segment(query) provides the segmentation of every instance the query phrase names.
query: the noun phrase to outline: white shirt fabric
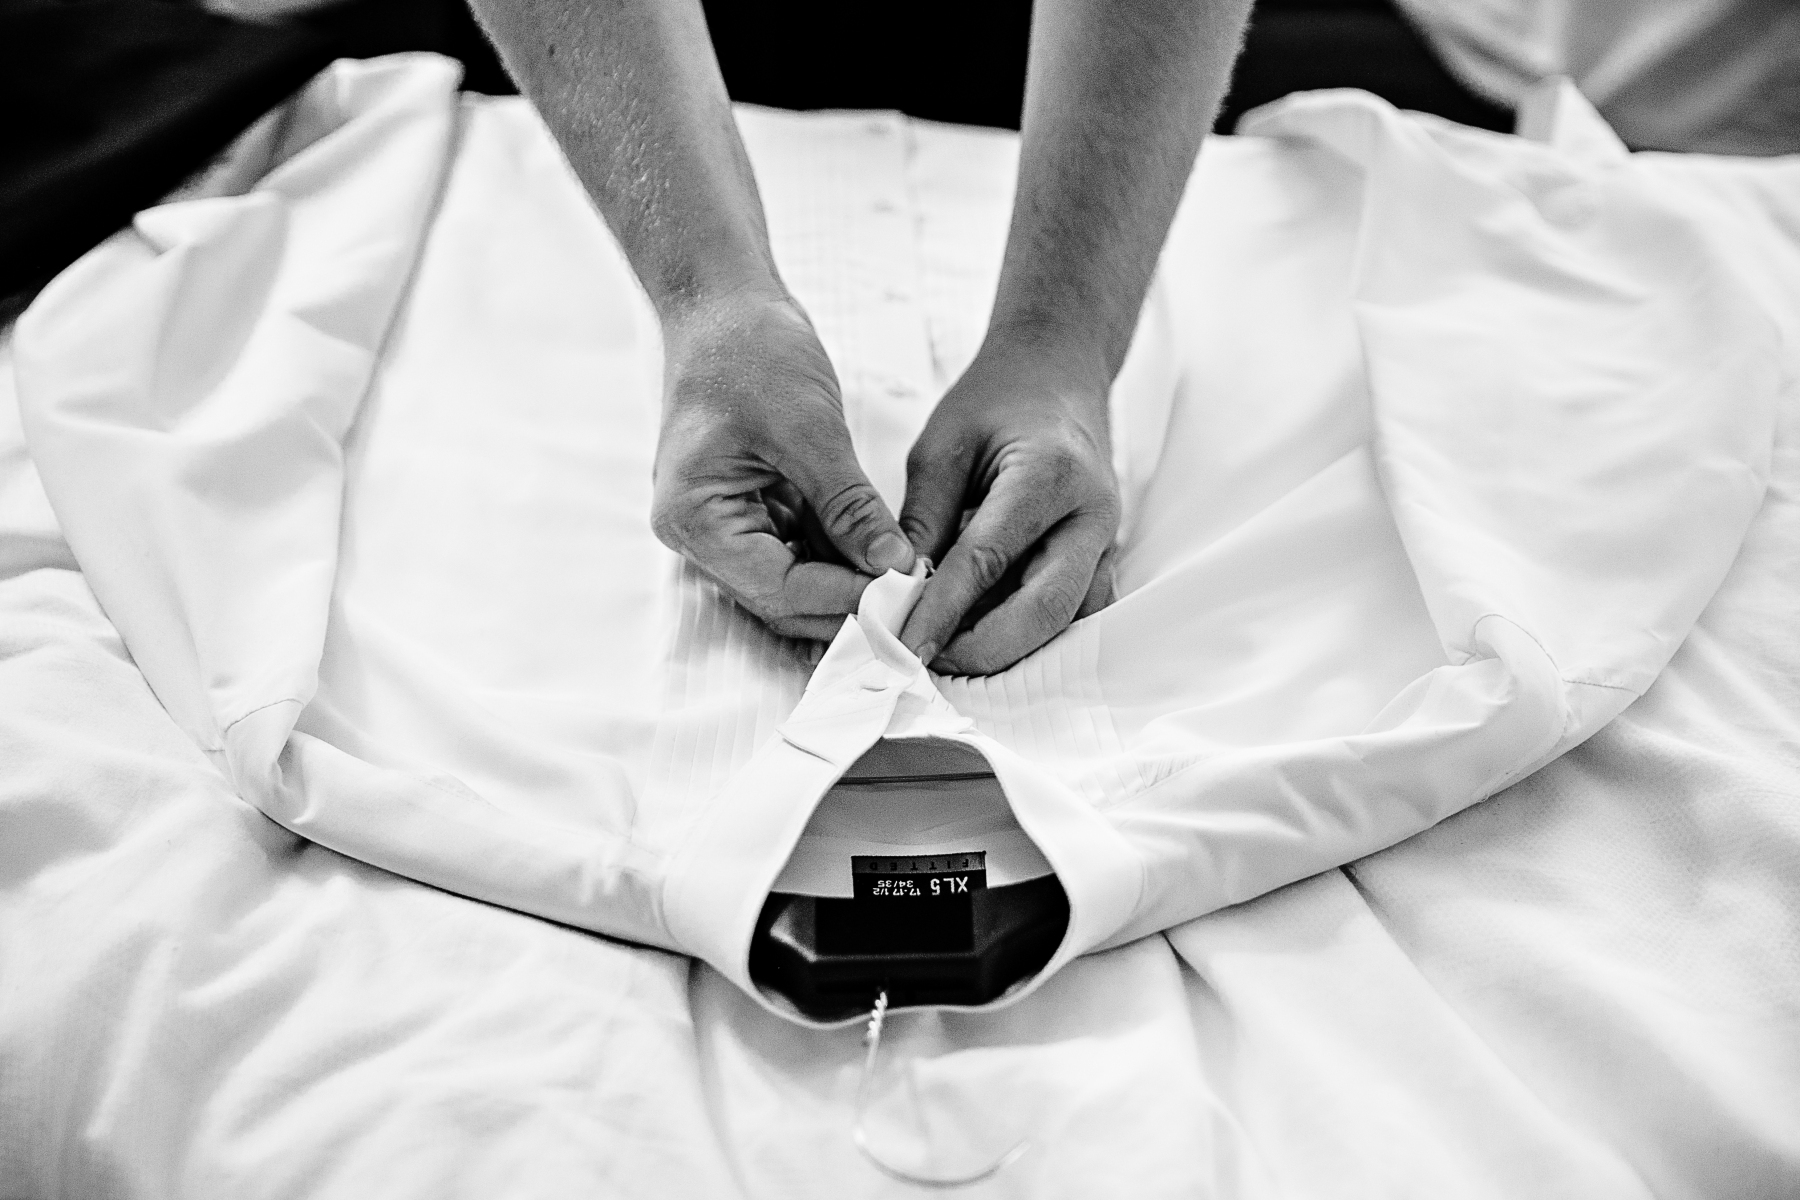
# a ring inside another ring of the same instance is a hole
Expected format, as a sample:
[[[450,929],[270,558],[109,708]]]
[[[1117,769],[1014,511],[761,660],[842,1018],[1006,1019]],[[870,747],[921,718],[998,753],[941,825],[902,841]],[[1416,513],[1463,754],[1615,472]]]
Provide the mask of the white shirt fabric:
[[[328,71],[269,136],[271,169],[250,191],[154,208],[51,285],[18,326],[19,393],[31,450],[84,574],[163,704],[249,801],[298,834],[410,878],[610,935],[698,955],[765,1005],[745,966],[755,915],[822,794],[878,738],[948,738],[979,750],[1071,899],[1069,933],[1045,971],[999,1003],[1011,1003],[1080,955],[1147,935],[1392,845],[1524,776],[1590,736],[1649,686],[1713,595],[1763,498],[1782,369],[1780,330],[1724,250],[1717,202],[1645,175],[1620,151],[1579,153],[1412,121],[1360,94],[1312,94],[1275,106],[1200,167],[1163,259],[1158,297],[1114,397],[1131,522],[1119,558],[1120,600],[1000,676],[933,678],[895,638],[918,581],[880,579],[825,654],[770,636],[655,544],[642,517],[659,363],[654,325],[618,253],[525,108],[458,109],[446,66],[407,60]],[[850,428],[878,486],[897,500],[904,452],[957,361],[957,338],[933,339],[933,317],[974,339],[975,286],[935,305],[890,245],[912,235],[896,206],[849,213],[899,148],[776,115],[746,114],[785,270],[844,362]],[[460,467],[486,494],[445,495],[430,416],[445,388],[485,391],[493,461]],[[479,643],[506,642],[544,666],[521,695]],[[854,143],[820,176],[796,152],[813,136]],[[828,289],[860,287],[893,296],[880,319]],[[460,574],[417,546],[459,542],[475,557]],[[937,253],[964,260],[972,234],[943,231]]]
[[[1800,536],[1800,396],[1780,396],[1769,487],[1726,578],[1654,685],[1590,740],[1495,796],[1386,851],[1065,967],[1003,1011],[891,1014],[868,1129],[890,1158],[927,1173],[969,1170],[1024,1136],[1032,1149],[972,1197],[1394,1197],[1402,1200],[1787,1196],[1800,1191]],[[0,1180],[31,1197],[455,1198],[916,1196],[862,1160],[848,1137],[863,1050],[859,1029],[799,1029],[707,966],[419,884],[295,836],[252,807],[159,702],[71,555],[17,423],[9,336],[0,333]],[[320,691],[372,756],[451,772],[486,798],[579,801],[585,765],[611,755],[639,790],[653,703],[737,702],[706,662],[664,680],[665,645],[618,634],[648,625],[669,561],[642,533],[648,494],[647,317],[537,124],[518,102],[464,98],[447,123],[455,155],[420,263],[348,442],[343,525]],[[1207,275],[1164,272],[1151,319],[1198,313],[1164,360],[1184,380],[1168,411],[1168,441],[1211,470],[1195,554],[1234,536],[1370,432],[1359,371],[1339,369],[1356,327],[1342,297],[1363,203],[1361,177],[1308,143],[1239,136],[1207,144],[1192,205],[1175,236]],[[888,413],[925,405],[974,349],[1004,235],[1015,138],[871,114],[800,116],[741,113],[787,277],[810,307],[844,380],[860,439]],[[1629,177],[1709,212],[1713,250],[1782,328],[1779,365],[1791,373],[1800,331],[1800,163],[1637,154]],[[1550,107],[1533,124],[1559,151],[1474,135],[1504,165],[1617,150],[1581,108]],[[285,120],[279,113],[224,173],[255,180]],[[374,199],[398,205],[420,180],[397,168]],[[760,643],[747,671],[787,662],[785,645]],[[1629,238],[1618,253],[1661,255],[1656,239]],[[346,93],[343,67],[308,102]],[[899,462],[870,459],[886,487]]]

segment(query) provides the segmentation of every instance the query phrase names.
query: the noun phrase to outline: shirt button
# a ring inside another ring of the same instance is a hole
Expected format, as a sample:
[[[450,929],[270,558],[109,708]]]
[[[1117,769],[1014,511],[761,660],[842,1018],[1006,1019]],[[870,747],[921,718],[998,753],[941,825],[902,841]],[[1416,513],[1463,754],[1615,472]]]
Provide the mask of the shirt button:
[[[881,664],[872,664],[859,675],[858,684],[862,691],[879,693],[890,690],[901,682],[896,672]]]

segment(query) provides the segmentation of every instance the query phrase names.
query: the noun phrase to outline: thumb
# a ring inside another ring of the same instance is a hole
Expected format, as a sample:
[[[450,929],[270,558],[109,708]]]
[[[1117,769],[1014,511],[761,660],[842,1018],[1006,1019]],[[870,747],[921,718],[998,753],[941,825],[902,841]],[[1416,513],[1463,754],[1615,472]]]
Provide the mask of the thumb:
[[[890,569],[904,573],[912,570],[916,555],[891,511],[858,465],[846,435],[842,443],[786,464],[789,477],[812,509],[829,541],[858,569],[877,576]]]

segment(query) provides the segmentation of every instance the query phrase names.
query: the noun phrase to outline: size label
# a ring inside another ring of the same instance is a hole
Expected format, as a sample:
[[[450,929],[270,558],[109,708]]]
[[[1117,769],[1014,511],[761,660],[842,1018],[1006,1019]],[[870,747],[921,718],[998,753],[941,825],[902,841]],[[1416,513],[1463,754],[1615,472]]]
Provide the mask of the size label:
[[[854,898],[860,899],[927,902],[955,898],[965,898],[986,888],[985,851],[976,851],[915,857],[852,856],[851,865]]]

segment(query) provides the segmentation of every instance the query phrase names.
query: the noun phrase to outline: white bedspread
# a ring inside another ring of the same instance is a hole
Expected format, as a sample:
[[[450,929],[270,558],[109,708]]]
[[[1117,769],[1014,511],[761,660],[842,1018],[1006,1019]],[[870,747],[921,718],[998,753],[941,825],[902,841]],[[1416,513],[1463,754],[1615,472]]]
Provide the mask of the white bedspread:
[[[984,1192],[1020,1196],[1785,1196],[1800,1190],[1800,656],[1800,457],[1789,385],[1764,504],[1726,581],[1656,686],[1594,739],[1501,795],[1388,852],[1073,965],[1003,1014],[897,1017],[889,1042],[912,1081],[889,1088],[874,1126],[896,1157],[955,1171],[1027,1134],[1035,1150]],[[248,807],[146,688],[64,545],[14,424],[0,450],[0,1196],[899,1195],[854,1154],[848,1135],[858,1038],[785,1025],[706,968],[409,883],[297,839]],[[457,764],[531,763],[545,795],[578,794],[598,752],[641,729],[655,646],[602,636],[658,601],[661,569],[642,532],[654,414],[641,403],[584,420],[570,395],[645,392],[645,315],[614,261],[596,260],[567,317],[634,332],[604,347],[508,293],[567,266],[428,253],[387,354],[406,356],[408,329],[459,328],[542,347],[515,376],[412,356],[407,387],[377,394],[353,433],[341,596],[384,596],[389,609],[335,613],[338,679],[377,682],[340,700]],[[1012,142],[1004,136],[913,125],[888,115],[801,118],[744,114],[786,276],[812,308],[864,422],[902,422],[971,354],[1004,225]],[[1800,342],[1800,164],[1641,158],[1634,165],[1735,215],[1713,248],[1782,324],[1789,382]],[[541,215],[492,181],[543,178],[542,194],[570,194],[540,130],[517,102],[467,101],[432,237],[505,253],[540,243],[490,232]],[[1331,253],[1319,178],[1278,143],[1248,137],[1210,144],[1199,177],[1281,233]],[[1305,304],[1308,255],[1294,253],[1268,278],[1239,265],[1214,306]],[[1297,410],[1261,436],[1315,456],[1358,430],[1318,430]],[[1262,353],[1219,356],[1306,381],[1308,347],[1284,345],[1273,321]],[[1303,456],[1257,494],[1278,497],[1329,465]],[[1231,422],[1229,406],[1178,400],[1172,420]],[[571,536],[592,538],[592,560],[566,562]],[[909,280],[891,274],[909,246],[919,255]]]

